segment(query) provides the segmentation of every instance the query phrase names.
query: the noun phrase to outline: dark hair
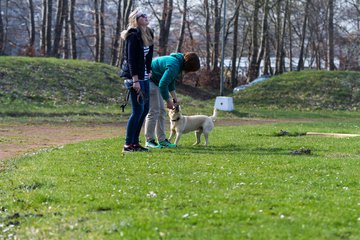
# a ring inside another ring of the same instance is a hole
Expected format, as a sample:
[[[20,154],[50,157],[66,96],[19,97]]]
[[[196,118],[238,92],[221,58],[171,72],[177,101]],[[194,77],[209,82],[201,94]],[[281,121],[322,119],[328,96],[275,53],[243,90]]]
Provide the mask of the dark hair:
[[[199,58],[196,53],[192,52],[188,52],[184,54],[184,61],[183,70],[190,72],[192,72],[196,71],[200,69],[200,62]]]

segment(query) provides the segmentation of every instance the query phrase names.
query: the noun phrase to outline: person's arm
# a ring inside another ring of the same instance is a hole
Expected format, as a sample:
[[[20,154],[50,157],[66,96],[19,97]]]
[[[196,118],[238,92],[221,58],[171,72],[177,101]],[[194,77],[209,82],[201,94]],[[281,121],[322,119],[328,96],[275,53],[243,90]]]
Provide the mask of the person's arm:
[[[168,109],[172,109],[177,105],[178,99],[177,101],[176,91],[174,90],[170,92],[171,97],[170,97],[166,100],[166,104]]]
[[[136,54],[138,46],[138,41],[135,34],[130,34],[132,35],[128,36],[128,43],[127,47],[128,55],[128,61],[130,72],[131,76],[132,74],[132,79],[133,83],[132,88],[137,92],[139,92],[141,89],[138,77],[138,70],[137,66],[138,62],[138,59]]]
[[[173,104],[174,103],[178,103],[177,95],[175,90],[174,90],[170,92],[170,94],[172,97]]]
[[[168,67],[162,76],[159,82],[159,90],[162,97],[166,102],[170,97],[168,93],[174,90],[174,80],[176,76],[176,74],[174,74],[172,68],[170,67]]]

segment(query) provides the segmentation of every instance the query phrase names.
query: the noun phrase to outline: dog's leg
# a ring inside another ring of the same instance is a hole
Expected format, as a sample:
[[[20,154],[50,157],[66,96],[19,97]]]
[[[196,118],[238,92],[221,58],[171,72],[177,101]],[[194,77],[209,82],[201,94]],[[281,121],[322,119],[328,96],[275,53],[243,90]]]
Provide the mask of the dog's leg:
[[[169,138],[170,143],[171,142],[176,133],[175,129],[171,129],[170,135]]]
[[[175,143],[177,146],[180,139],[181,135],[181,133],[180,132],[176,132],[176,136]]]
[[[192,145],[198,145],[200,142],[200,138],[202,131],[201,130],[197,130],[196,132],[195,130],[196,142]]]
[[[208,137],[209,133],[208,132],[204,132],[205,142],[205,146],[209,145],[208,144]]]

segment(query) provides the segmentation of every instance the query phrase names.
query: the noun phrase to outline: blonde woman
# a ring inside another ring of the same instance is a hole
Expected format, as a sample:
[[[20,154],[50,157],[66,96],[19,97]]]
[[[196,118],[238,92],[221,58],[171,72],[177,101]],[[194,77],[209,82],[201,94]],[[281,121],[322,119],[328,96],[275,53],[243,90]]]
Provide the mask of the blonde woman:
[[[153,55],[153,32],[148,26],[149,22],[146,15],[140,9],[136,9],[130,13],[128,28],[121,33],[121,37],[125,40],[124,56],[127,71],[123,72],[122,77],[126,77],[125,84],[130,90],[130,97],[132,108],[132,113],[127,123],[126,136],[123,152],[149,151],[148,149],[143,147],[139,144],[139,136],[145,118],[149,110],[149,79],[152,73],[151,68],[151,63]]]

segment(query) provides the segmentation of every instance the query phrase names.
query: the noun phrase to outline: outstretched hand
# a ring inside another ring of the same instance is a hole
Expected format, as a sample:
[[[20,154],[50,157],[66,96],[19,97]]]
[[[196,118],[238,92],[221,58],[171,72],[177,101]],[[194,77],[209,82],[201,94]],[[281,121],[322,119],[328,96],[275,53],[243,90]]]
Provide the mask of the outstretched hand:
[[[175,105],[174,107],[174,104],[172,100],[167,100],[166,104],[168,109],[174,109]]]

